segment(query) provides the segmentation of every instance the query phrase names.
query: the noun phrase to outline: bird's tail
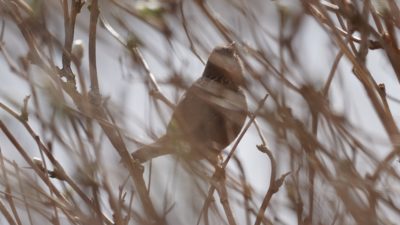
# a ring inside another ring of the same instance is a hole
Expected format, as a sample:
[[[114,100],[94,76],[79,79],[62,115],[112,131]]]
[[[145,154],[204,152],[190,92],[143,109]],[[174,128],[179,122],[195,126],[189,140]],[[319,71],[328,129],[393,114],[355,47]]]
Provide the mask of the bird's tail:
[[[164,136],[160,138],[155,142],[149,145],[144,146],[140,148],[131,154],[132,158],[137,160],[141,163],[145,162],[157,157],[168,154],[171,154],[172,152],[171,148],[167,146],[167,140],[165,136]]]

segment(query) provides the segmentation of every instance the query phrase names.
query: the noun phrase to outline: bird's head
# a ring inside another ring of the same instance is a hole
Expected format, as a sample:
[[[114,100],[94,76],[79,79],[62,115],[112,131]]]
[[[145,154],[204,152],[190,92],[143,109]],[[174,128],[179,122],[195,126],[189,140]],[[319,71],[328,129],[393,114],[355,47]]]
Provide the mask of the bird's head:
[[[245,84],[245,80],[243,74],[243,63],[239,57],[237,51],[235,47],[235,43],[232,43],[225,46],[221,46],[214,48],[208,59],[203,75],[203,76],[221,83],[230,85],[235,89]]]

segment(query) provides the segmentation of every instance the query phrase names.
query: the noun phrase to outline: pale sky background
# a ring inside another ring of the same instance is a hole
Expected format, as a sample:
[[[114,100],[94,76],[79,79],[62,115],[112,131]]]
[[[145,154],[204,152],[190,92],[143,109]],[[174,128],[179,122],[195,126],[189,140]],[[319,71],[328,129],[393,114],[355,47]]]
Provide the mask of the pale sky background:
[[[127,53],[120,44],[113,39],[105,30],[99,27],[98,32],[100,37],[97,44],[98,73],[100,81],[100,87],[104,97],[110,97],[113,104],[125,107],[126,118],[136,118],[128,121],[121,121],[130,134],[146,143],[150,143],[151,139],[146,135],[144,124],[148,126],[154,124],[154,131],[160,136],[165,132],[165,126],[160,123],[160,119],[155,111],[155,107],[150,104],[147,91],[140,76],[145,76],[144,73],[136,73],[120,67],[119,58],[126,60]],[[343,58],[340,63],[338,72],[334,79],[330,93],[332,104],[338,112],[343,112],[366,137],[370,137],[370,148],[380,148],[376,153],[383,157],[390,148],[385,132],[371,106],[363,88],[352,73],[348,60]],[[337,50],[332,48],[332,42],[325,31],[309,16],[303,25],[303,29],[294,43],[293,47],[302,50],[301,63],[306,70],[306,74],[292,74],[295,76],[306,77],[316,83],[322,85],[326,80]],[[135,23],[134,29],[144,31],[139,33],[141,37],[151,49],[156,49],[162,59],[170,56],[175,68],[166,68],[144,50],[144,55],[157,79],[161,80],[166,77],[174,70],[185,75],[185,81],[189,84],[200,76],[204,67],[201,63],[191,52],[187,51],[188,42],[184,35],[180,35],[180,42],[173,42],[175,52],[166,51],[166,42],[158,33],[148,29],[139,23]],[[239,146],[237,154],[242,160],[247,176],[255,191],[259,196],[259,205],[269,183],[270,165],[268,158],[257,150],[255,146],[261,143],[253,125],[243,138]],[[368,67],[378,83],[384,83],[388,94],[399,99],[399,83],[386,58],[380,50],[371,50],[368,55]],[[16,102],[21,103],[26,95],[30,94],[26,85],[10,71],[2,55],[0,61],[1,78],[0,93],[0,101],[10,105],[10,97]],[[269,32],[276,33],[278,25],[275,5],[274,1],[268,1],[257,8],[259,16],[264,17],[259,21],[266,21],[263,25]],[[26,131],[12,118],[0,111],[0,117],[9,127],[19,139],[21,144],[28,149],[33,146],[32,155],[39,156],[36,147],[31,139],[26,137]],[[15,36],[14,25],[6,21],[5,42],[13,57],[24,54],[26,46],[19,46],[20,42]],[[241,31],[240,38],[252,46],[251,34],[247,30],[245,24],[238,19],[221,16],[222,20],[236,29]],[[116,151],[103,151],[110,173],[119,166]],[[7,157],[22,160],[0,133],[1,150]],[[87,48],[87,36],[86,32],[88,21],[80,20],[85,24],[76,31],[76,39],[81,39]],[[156,160],[161,162],[157,172],[173,171],[174,167],[164,157]],[[63,36],[62,27],[58,27],[59,21],[47,21],[50,29],[57,36]],[[177,94],[165,85],[161,85],[163,92],[171,100],[175,102],[182,93]],[[400,111],[400,105],[389,100],[390,107],[396,121],[399,121]],[[209,52],[214,46],[225,42],[214,38],[209,38],[208,42]],[[283,1],[294,13],[300,8],[295,1]],[[165,182],[164,187],[175,188],[171,183],[171,178],[161,176],[159,183]],[[83,63],[84,74],[88,74],[88,61],[86,51]],[[288,171],[286,165],[279,164],[278,176]],[[284,197],[287,193],[282,189],[280,193],[273,197],[273,202]],[[274,131],[263,129],[264,135],[267,139]],[[295,219],[295,215],[290,215],[286,218],[289,225]],[[67,164],[67,170],[73,173],[75,165]],[[165,109],[167,120],[172,112],[161,103]],[[33,118],[30,123],[40,132],[40,129]],[[188,207],[184,204],[177,202],[176,209]],[[64,153],[55,147],[55,152],[62,158]],[[137,147],[131,143],[127,142],[132,151]],[[172,27],[178,32],[182,32],[182,27]],[[209,27],[204,27],[204,37],[209,31]],[[224,13],[216,5],[215,10],[223,15]],[[87,11],[84,7],[82,17],[87,17]],[[260,96],[265,95],[264,90],[260,88]],[[208,55],[203,53],[201,56],[204,61]],[[38,82],[42,79],[38,71]],[[106,13],[118,13],[112,10]],[[196,221],[191,215],[185,215]],[[272,147],[272,151],[280,151]],[[196,16],[190,14],[186,17]],[[105,145],[110,145],[106,140]],[[185,181],[179,181],[184,185]],[[175,185],[180,184],[177,180]],[[231,169],[236,170],[232,165]]]

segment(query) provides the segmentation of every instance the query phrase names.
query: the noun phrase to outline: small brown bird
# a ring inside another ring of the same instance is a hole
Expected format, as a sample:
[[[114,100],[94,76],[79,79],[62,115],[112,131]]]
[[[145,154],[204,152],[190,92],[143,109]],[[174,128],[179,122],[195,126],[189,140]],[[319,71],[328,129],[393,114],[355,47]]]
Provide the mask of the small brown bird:
[[[132,157],[140,162],[144,162],[156,157],[167,154],[174,154],[186,159],[206,159],[212,163],[215,164],[221,151],[231,143],[238,135],[245,121],[247,114],[247,105],[245,97],[240,87],[244,85],[243,67],[242,62],[237,54],[234,43],[224,46],[214,48],[209,57],[202,76],[190,87],[176,107],[167,128],[166,134],[161,137],[154,143],[143,147],[132,153]]]

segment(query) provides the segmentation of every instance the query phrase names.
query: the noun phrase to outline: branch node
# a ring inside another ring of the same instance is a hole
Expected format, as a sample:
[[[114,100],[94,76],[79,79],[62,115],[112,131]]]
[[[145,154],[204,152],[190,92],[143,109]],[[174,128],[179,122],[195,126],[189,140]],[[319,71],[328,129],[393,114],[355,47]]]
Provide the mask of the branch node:
[[[30,95],[29,95],[25,97],[23,101],[23,106],[21,110],[21,114],[19,115],[19,119],[24,122],[28,122],[28,109],[27,109],[29,98],[30,100]]]

